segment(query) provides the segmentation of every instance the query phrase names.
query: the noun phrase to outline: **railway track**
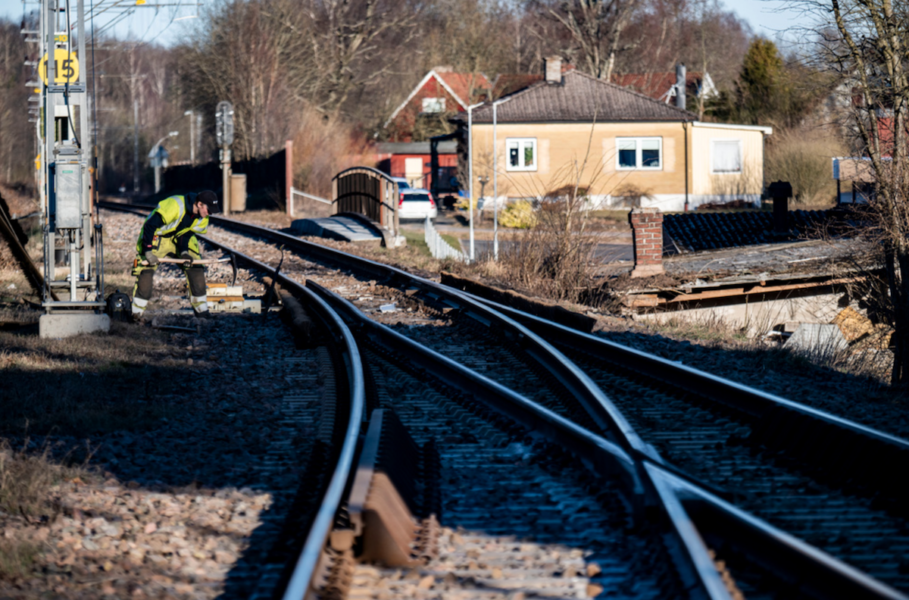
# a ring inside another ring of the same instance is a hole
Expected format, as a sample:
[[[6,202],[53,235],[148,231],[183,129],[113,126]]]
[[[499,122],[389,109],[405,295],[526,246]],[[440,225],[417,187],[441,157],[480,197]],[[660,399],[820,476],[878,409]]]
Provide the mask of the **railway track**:
[[[374,289],[380,282],[403,303],[423,302],[432,319],[459,323],[449,328],[434,327],[436,335],[413,335],[412,325],[397,325],[398,331],[363,317],[363,312],[347,306],[327,290],[311,285],[353,324],[361,345],[371,345],[370,356],[378,356],[379,372],[396,372],[395,381],[407,379],[398,373],[408,365],[392,364],[402,352],[434,377],[450,371],[446,385],[484,399],[534,433],[593,464],[610,465],[601,475],[624,481],[624,498],[637,516],[656,512],[668,526],[663,532],[669,554],[675,556],[681,584],[710,597],[725,597],[733,587],[722,582],[710,553],[729,563],[729,573],[749,595],[839,597],[847,589],[856,597],[902,597],[886,584],[901,586],[900,568],[877,571],[873,579],[740,510],[744,508],[808,537],[820,514],[803,511],[803,518],[778,519],[780,512],[793,515],[806,486],[824,485],[823,493],[838,494],[838,516],[858,515],[854,498],[866,502],[869,491],[890,489],[867,476],[859,486],[837,486],[834,473],[822,468],[808,453],[797,453],[785,436],[776,436],[772,456],[754,458],[756,444],[737,412],[724,403],[724,421],[718,422],[711,412],[709,433],[715,437],[726,431],[726,439],[710,443],[737,450],[738,454],[691,452],[692,438],[709,432],[678,427],[680,416],[687,416],[686,426],[694,427],[706,417],[674,404],[662,426],[655,418],[655,405],[690,401],[689,397],[675,398],[669,383],[644,369],[635,372],[632,358],[609,362],[571,345],[566,331],[557,336],[549,326],[512,311],[509,319],[474,298],[392,268],[248,224],[216,219],[216,224],[285,245],[312,260],[351,269]],[[856,536],[877,536],[849,558],[861,564],[862,554],[881,552],[890,564],[901,552],[899,544],[888,556],[877,543],[888,533],[900,533],[901,518],[889,507],[878,510],[871,525],[856,518],[850,524]],[[786,409],[813,423],[820,419],[830,440],[843,429],[876,449],[894,442],[864,428],[802,410],[789,403]],[[504,369],[485,352],[467,369],[444,356],[467,357],[450,338],[453,334],[466,335],[472,347],[507,348],[508,361]],[[581,362],[583,371],[532,330],[536,329]],[[688,369],[686,386],[704,385],[704,375]],[[649,402],[651,413],[641,409],[626,418],[622,411],[638,408],[640,395]],[[835,555],[838,548],[816,535],[811,541]],[[761,509],[786,500],[776,515],[761,514]],[[756,403],[755,392],[738,387],[738,393]],[[411,337],[430,342],[435,350],[418,346]],[[697,406],[712,400],[709,394],[694,401]],[[771,482],[750,476],[757,471]],[[876,501],[897,501],[890,494]],[[413,387],[397,396],[413,395]],[[738,508],[716,496],[734,500]],[[592,380],[604,385],[609,397]],[[811,508],[823,509],[821,500]],[[781,454],[789,451],[796,459]]]

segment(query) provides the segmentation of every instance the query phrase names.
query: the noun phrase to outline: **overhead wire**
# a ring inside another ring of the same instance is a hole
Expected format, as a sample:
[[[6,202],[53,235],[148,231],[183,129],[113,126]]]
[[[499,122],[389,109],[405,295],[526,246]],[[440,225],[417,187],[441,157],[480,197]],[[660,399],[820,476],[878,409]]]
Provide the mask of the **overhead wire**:
[[[79,134],[76,133],[76,129],[72,113],[69,94],[70,76],[65,75],[64,84],[65,91],[64,98],[64,102],[67,109],[67,113],[69,121],[68,125],[71,130],[76,141],[76,145],[81,149],[82,145]],[[66,14],[66,30],[67,58],[64,62],[70,62],[72,54],[71,15],[71,9],[70,0],[65,0]],[[54,59],[56,67],[56,58],[48,56],[48,60]],[[63,133],[61,130],[61,143],[63,140]],[[56,68],[55,69],[55,81],[57,76]],[[54,52],[57,50],[54,44]],[[56,30],[54,34],[56,37]]]

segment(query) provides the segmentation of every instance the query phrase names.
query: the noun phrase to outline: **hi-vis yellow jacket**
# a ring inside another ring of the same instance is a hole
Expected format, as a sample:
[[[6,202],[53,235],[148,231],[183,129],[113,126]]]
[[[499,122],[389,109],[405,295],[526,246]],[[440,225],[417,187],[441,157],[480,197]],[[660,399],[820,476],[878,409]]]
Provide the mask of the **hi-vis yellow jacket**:
[[[193,206],[195,202],[196,194],[187,194],[186,196],[178,195],[169,197],[161,201],[152,213],[147,218],[140,233],[136,249],[138,254],[143,255],[157,246],[155,238],[171,238],[179,252],[188,248],[190,241],[195,239],[195,234],[207,234],[208,218],[199,218],[193,214]]]

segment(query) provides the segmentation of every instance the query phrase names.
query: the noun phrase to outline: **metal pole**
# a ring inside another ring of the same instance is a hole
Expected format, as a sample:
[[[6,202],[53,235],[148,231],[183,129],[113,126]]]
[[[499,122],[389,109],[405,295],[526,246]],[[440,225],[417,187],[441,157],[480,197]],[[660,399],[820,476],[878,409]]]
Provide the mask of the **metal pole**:
[[[134,98],[134,178],[134,193],[139,194],[139,148],[138,125],[138,100]]]
[[[223,208],[223,215],[230,215],[230,168],[231,160],[229,147],[225,145],[222,148],[222,186],[223,190],[222,194]]]
[[[286,213],[290,218],[294,217],[293,179],[293,140],[286,140],[285,145],[285,185],[286,207]]]
[[[494,231],[493,250],[494,260],[498,261],[498,239],[497,216],[498,211],[497,176],[497,108],[498,102],[493,102],[493,173],[494,195],[493,201],[494,203]]]
[[[468,107],[468,165],[469,197],[469,256],[470,262],[475,262],[474,213],[474,205],[475,199],[474,195],[473,170],[473,156],[472,129],[472,109],[484,103],[480,103]]]

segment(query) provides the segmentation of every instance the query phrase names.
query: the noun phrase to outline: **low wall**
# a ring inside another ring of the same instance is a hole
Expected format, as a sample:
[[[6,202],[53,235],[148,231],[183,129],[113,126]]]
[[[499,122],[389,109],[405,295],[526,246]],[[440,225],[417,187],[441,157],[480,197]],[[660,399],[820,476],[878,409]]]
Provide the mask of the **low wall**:
[[[655,323],[680,322],[709,327],[718,327],[734,331],[742,331],[747,337],[752,338],[768,333],[776,326],[789,322],[808,323],[830,323],[843,308],[841,304],[847,295],[845,290],[836,290],[826,287],[823,293],[799,295],[788,293],[782,298],[780,293],[749,296],[747,302],[743,302],[638,314],[633,315],[634,320]]]

